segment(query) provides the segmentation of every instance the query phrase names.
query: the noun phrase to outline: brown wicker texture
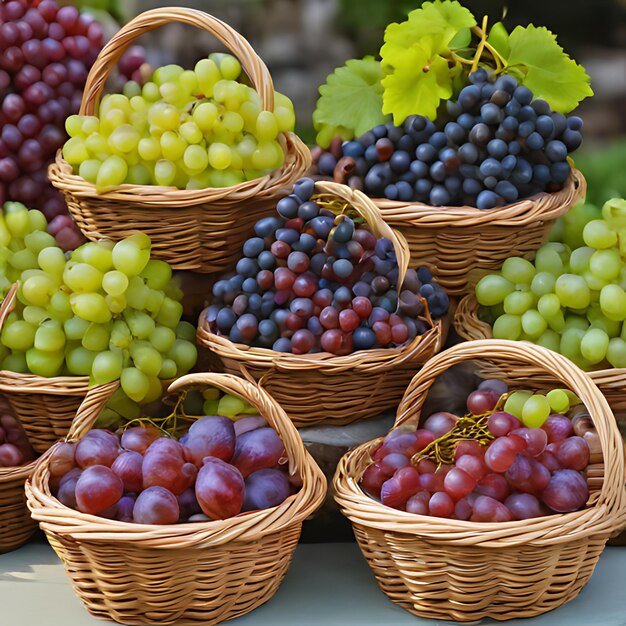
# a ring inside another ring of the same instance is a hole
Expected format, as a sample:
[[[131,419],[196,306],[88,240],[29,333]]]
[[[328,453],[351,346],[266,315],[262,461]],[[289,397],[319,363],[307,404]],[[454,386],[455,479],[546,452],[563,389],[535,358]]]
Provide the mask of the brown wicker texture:
[[[27,541],[37,528],[36,522],[32,519],[27,507],[24,486],[26,480],[33,470],[38,461],[34,461],[24,466],[4,468],[0,466],[0,554],[17,548]],[[118,383],[111,383],[107,386],[94,387],[83,396],[84,406],[96,407],[99,412],[102,407],[116,387]],[[10,405],[10,394],[5,392],[1,394],[2,402],[6,401]],[[39,452],[46,452],[40,447]]]
[[[586,508],[578,512],[505,523],[479,523],[416,515],[389,508],[366,495],[359,486],[359,480],[371,461],[370,452],[382,439],[370,441],[347,453],[340,462],[334,478],[335,498],[352,523],[359,544],[383,591],[396,603],[418,616],[441,620],[474,621],[488,617],[499,620],[530,617],[551,610],[576,597],[591,575],[607,540],[626,520],[626,494],[624,488],[624,462],[622,444],[609,405],[591,379],[567,359],[546,349],[519,342],[486,340],[459,344],[432,358],[411,382],[398,410],[395,426],[405,424],[415,427],[428,390],[436,377],[454,364],[479,357],[496,361],[503,367],[514,368],[520,363],[541,367],[580,396],[592,417],[601,442],[604,465],[595,466],[588,479],[592,491]],[[528,379],[527,386],[532,387],[534,380]]]
[[[479,319],[479,306],[473,294],[469,294],[460,301],[454,317],[454,325],[457,332],[462,338],[469,340],[492,338],[492,330],[490,325]],[[626,368],[608,368],[588,372],[589,375],[607,399],[613,411],[626,411]],[[549,387],[552,381],[541,368],[531,365],[523,365],[516,369],[514,373],[500,368],[490,362],[479,360],[479,373],[485,377],[491,377],[511,380],[512,376],[518,379],[526,377],[532,377],[533,383],[544,388]]]
[[[506,258],[513,256],[532,258],[544,240],[553,222],[585,194],[586,186],[585,178],[575,169],[563,189],[554,193],[542,193],[510,205],[490,210],[481,210],[470,207],[437,207],[415,203],[406,203],[382,199],[374,199],[385,221],[403,234],[409,245],[412,263],[427,264],[434,273],[439,283],[452,295],[460,295],[468,292],[484,274],[499,269]]]
[[[296,426],[309,426],[322,423],[326,424],[341,425],[376,415],[398,403],[409,381],[423,362],[441,349],[447,334],[447,322],[438,320],[424,335],[416,337],[408,346],[400,348],[364,350],[340,357],[327,353],[304,355],[287,354],[235,343],[210,331],[203,311],[199,320],[197,341],[218,356],[225,371],[261,382],[270,394],[279,402]],[[384,222],[374,204],[362,193],[340,184],[320,181],[316,183],[316,193],[330,194],[348,202],[367,222],[376,235],[386,237],[392,241],[397,255],[401,281],[408,266],[409,256],[406,241]]]
[[[151,236],[153,256],[168,262],[176,269],[192,270],[206,273],[220,271],[233,264],[254,223],[274,206],[277,198],[290,190],[294,182],[304,174],[311,164],[310,150],[292,133],[283,133],[281,143],[285,153],[285,162],[281,168],[268,175],[230,187],[195,190],[181,190],[171,187],[123,184],[98,193],[95,186],[74,173],[71,166],[63,159],[61,150],[49,168],[49,177],[53,185],[63,192],[71,215],[89,240],[109,239],[117,241],[139,230]],[[104,47],[88,75],[79,114],[92,115],[96,110],[108,76],[125,50],[142,34],[173,22],[188,24],[210,32],[236,56],[259,94],[263,108],[272,112],[274,107],[274,88],[268,69],[245,39],[224,22],[201,11],[179,7],[170,7],[146,11],[125,25]]]
[[[51,495],[48,483],[49,475],[46,461],[39,463],[26,487],[29,508],[64,564],[78,595],[92,614],[115,620],[125,625],[146,624],[202,624],[209,626],[247,613],[271,598],[284,578],[300,535],[302,522],[323,502],[326,490],[324,475],[306,450],[297,432],[277,402],[258,386],[233,376],[218,374],[190,374],[170,385],[170,392],[210,385],[244,398],[254,406],[277,431],[284,442],[292,472],[298,472],[303,480],[303,487],[277,507],[243,514],[221,521],[201,522],[162,526],[119,522],[84,514],[64,506]],[[100,412],[81,407],[69,436],[70,440],[80,439],[90,428]]]
[[[28,373],[19,373],[0,369],[0,393],[3,393],[11,408],[23,427],[35,451],[42,454],[54,443],[66,436],[78,409],[90,389],[88,376],[63,376],[47,378]],[[16,305],[17,284],[15,284],[0,305],[0,330],[5,319]],[[97,394],[103,409],[114,389],[109,384],[101,386],[108,394]]]

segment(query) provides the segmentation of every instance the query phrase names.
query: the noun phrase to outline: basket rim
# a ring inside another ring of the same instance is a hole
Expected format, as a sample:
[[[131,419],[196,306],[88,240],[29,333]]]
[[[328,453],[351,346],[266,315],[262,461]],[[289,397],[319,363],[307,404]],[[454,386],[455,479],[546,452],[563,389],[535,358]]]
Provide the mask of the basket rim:
[[[468,206],[454,207],[450,206],[440,207],[414,202],[402,202],[372,197],[373,202],[377,205],[386,220],[393,224],[395,222],[406,222],[425,228],[439,228],[447,226],[463,227],[478,226],[522,226],[539,220],[544,221],[554,220],[569,209],[579,198],[585,196],[587,184],[583,174],[578,170],[573,168],[563,189],[553,192],[540,192],[530,197],[508,205],[491,209],[483,210]]]
[[[131,541],[145,548],[170,549],[215,546],[233,541],[244,542],[281,531],[301,522],[320,506],[326,495],[326,478],[305,447],[295,428],[278,403],[260,386],[229,374],[197,373],[183,376],[172,383],[168,391],[172,392],[200,385],[214,385],[230,393],[235,393],[251,402],[276,430],[285,445],[289,457],[290,471],[301,471],[303,486],[277,507],[243,513],[228,519],[169,525],[148,525],[112,520],[83,513],[65,506],[52,496],[49,486],[48,460],[58,443],[39,459],[25,486],[27,502],[33,518],[39,522],[43,530],[72,537],[78,541],[94,541],[120,543]],[[81,406],[66,441],[78,440],[90,430],[100,411]]]
[[[456,332],[463,338],[470,341],[485,339],[493,339],[491,328],[487,323],[481,321],[478,317],[477,312],[480,307],[473,293],[468,293],[459,302],[453,318],[453,326]],[[601,369],[585,371],[594,381],[597,385],[626,383],[626,368],[605,368]],[[536,345],[531,342],[521,341],[521,343],[527,343],[531,345]],[[467,323],[467,321],[472,321],[471,327]]]
[[[241,200],[252,199],[257,195],[280,190],[293,179],[295,171],[303,174],[309,169],[311,162],[310,150],[294,132],[282,132],[280,141],[286,158],[281,167],[261,177],[226,187],[190,190],[154,185],[140,185],[122,184],[98,192],[94,184],[73,173],[73,167],[62,157],[62,149],[58,150],[55,159],[48,167],[48,176],[54,187],[65,193],[69,193],[81,199],[87,198],[119,203],[131,203],[147,208],[166,208],[170,211],[181,210],[200,205],[225,199],[237,193]]]
[[[518,521],[494,523],[475,522],[417,515],[390,508],[366,494],[358,484],[366,465],[359,467],[371,448],[383,438],[378,438],[362,444],[346,453],[339,463],[333,479],[334,497],[344,513],[352,522],[369,528],[415,536],[432,543],[495,548],[528,544],[539,546],[560,544],[595,535],[609,535],[623,526],[626,516],[626,491],[624,483],[624,465],[622,441],[610,408],[606,400],[589,376],[563,357],[546,349],[521,342],[490,340],[481,340],[458,344],[432,358],[412,380],[399,407],[394,428],[409,420],[408,414],[417,412],[417,418],[428,389],[434,378],[451,365],[460,361],[478,358],[495,360],[494,353],[501,350],[503,358],[513,356],[518,363],[542,359],[547,373],[557,374],[557,368],[563,366],[562,378],[570,383],[576,393],[594,401],[596,411],[587,406],[595,426],[601,425],[599,432],[605,464],[603,485],[599,495],[590,505],[579,511]],[[598,422],[600,416],[610,416],[603,421]],[[613,456],[615,463],[610,463],[609,453]]]

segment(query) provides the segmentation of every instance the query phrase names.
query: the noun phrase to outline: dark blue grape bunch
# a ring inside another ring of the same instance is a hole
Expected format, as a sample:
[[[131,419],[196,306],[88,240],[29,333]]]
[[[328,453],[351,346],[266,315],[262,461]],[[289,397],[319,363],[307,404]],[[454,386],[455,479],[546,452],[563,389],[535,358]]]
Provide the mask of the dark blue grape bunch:
[[[545,100],[534,98],[529,88],[519,85],[514,76],[504,75],[495,79],[482,68],[470,75],[470,84],[461,90],[456,101],[448,100],[436,124],[421,116],[410,116],[400,128],[389,123],[375,127],[357,139],[340,144],[340,152],[323,152],[318,157],[316,165],[319,174],[329,176],[363,190],[370,196],[406,202],[413,201],[439,206],[472,206],[481,209],[488,209],[508,204],[542,191],[557,191],[566,182],[571,170],[567,157],[582,144],[582,118],[553,112]]]
[[[298,354],[326,351],[338,355],[347,355],[356,350],[402,346],[429,329],[425,305],[432,319],[442,317],[448,311],[448,297],[426,269],[409,269],[398,292],[399,268],[393,243],[385,238],[377,238],[362,222],[343,212],[337,214],[328,208],[329,199],[314,194],[314,181],[305,177],[296,183],[292,193],[277,202],[277,215],[264,218],[255,223],[254,235],[244,243],[241,257],[233,272],[216,281],[212,289],[212,302],[206,316],[212,330],[238,343]]]

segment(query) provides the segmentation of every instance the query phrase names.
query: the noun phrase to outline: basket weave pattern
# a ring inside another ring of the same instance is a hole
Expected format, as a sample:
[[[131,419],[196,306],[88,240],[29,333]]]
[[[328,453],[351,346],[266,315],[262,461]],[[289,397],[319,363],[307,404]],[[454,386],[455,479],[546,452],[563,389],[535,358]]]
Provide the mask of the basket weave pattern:
[[[454,317],[454,325],[457,332],[461,337],[468,340],[489,339],[493,338],[491,326],[479,319],[479,311],[480,307],[474,295],[470,294],[466,296],[460,301]],[[613,411],[626,411],[626,368],[611,368],[587,372],[591,378],[599,388],[608,401]],[[542,369],[531,365],[522,365],[514,371],[514,378],[532,377],[533,383],[540,387],[545,388],[550,386],[551,382]],[[498,367],[494,364],[483,360],[477,360],[479,367],[479,373],[483,376],[511,380],[511,373]]]
[[[582,399],[592,417],[601,442],[604,464],[600,472],[589,473],[590,497],[585,510],[507,523],[477,523],[416,515],[389,508],[365,494],[359,486],[360,477],[371,462],[370,452],[382,439],[366,443],[347,453],[338,466],[334,479],[335,497],[345,515],[351,520],[359,544],[383,591],[395,602],[420,617],[473,621],[488,617],[500,620],[535,616],[555,608],[576,597],[591,575],[607,540],[626,520],[626,494],[624,490],[624,463],[622,443],[608,404],[590,378],[565,358],[548,350],[523,343],[487,340],[459,344],[433,358],[412,380],[399,407],[395,427],[405,424],[416,427],[428,389],[435,378],[452,365],[479,357],[497,362],[500,367],[515,368],[518,363],[540,367],[571,389]],[[527,379],[525,387],[534,387],[534,379]]]
[[[199,344],[205,346],[219,358],[224,371],[260,382],[269,393],[279,402],[296,426],[309,426],[322,423],[340,425],[376,415],[398,403],[410,379],[424,361],[441,349],[447,333],[447,324],[439,319],[424,335],[417,337],[405,347],[359,351],[346,356],[337,356],[327,353],[295,355],[233,343],[228,339],[211,332],[206,321],[206,311],[200,317],[197,336]],[[340,184],[320,181],[316,183],[316,192],[333,194],[349,203],[366,221],[376,236],[391,239],[397,255],[401,281],[408,266],[409,254],[406,242],[384,222],[375,206],[365,195]]]
[[[490,210],[481,210],[470,207],[437,207],[416,203],[406,203],[382,199],[374,199],[383,217],[388,224],[402,233],[407,240],[413,262],[426,263],[434,273],[439,283],[452,295],[460,295],[469,292],[484,274],[498,270],[506,258],[513,256],[532,258],[544,240],[553,222],[570,208],[586,191],[586,181],[579,171],[574,170],[563,189],[553,193],[543,193],[507,206]]]
[[[0,370],[0,390],[24,429],[34,450],[38,453],[42,453],[49,449],[52,444],[66,436],[78,409],[90,389],[88,376],[63,376],[47,378],[28,373],[19,373],[7,370]],[[0,331],[6,318],[16,305],[17,284],[15,284],[0,305]],[[102,392],[90,396],[97,397],[104,407],[117,385],[100,385]]]
[[[207,272],[220,271],[232,264],[255,222],[273,208],[276,198],[289,192],[294,182],[309,168],[311,160],[309,149],[292,133],[284,133],[280,139],[285,155],[285,162],[281,168],[265,176],[230,187],[196,190],[181,190],[171,187],[124,184],[99,193],[94,185],[77,176],[59,151],[48,172],[52,184],[63,192],[71,215],[89,240],[109,239],[117,241],[138,230],[151,237],[153,256],[169,262],[174,269]],[[185,8],[171,7],[146,11],[125,25],[104,47],[88,75],[80,110],[81,115],[94,115],[110,71],[128,47],[140,35],[172,22],[189,24],[212,34],[236,56],[259,94],[263,110],[274,111],[274,87],[269,71],[247,41],[227,24],[201,11]]]
[[[226,520],[161,526],[119,522],[85,514],[65,507],[51,495],[48,483],[49,474],[46,460],[39,463],[26,486],[28,505],[55,550],[64,562],[75,591],[92,614],[118,621],[124,625],[145,624],[202,623],[209,626],[247,613],[273,596],[289,567],[300,533],[303,520],[322,503],[327,488],[323,474],[305,449],[295,429],[279,405],[261,388],[236,377],[219,374],[190,374],[174,382],[169,388],[170,392],[210,385],[244,398],[258,409],[284,441],[292,472],[299,472],[303,482],[302,488],[277,507],[243,514]],[[79,440],[90,429],[98,414],[93,408],[81,407],[67,439]]]
[[[24,490],[24,484],[28,476],[35,466],[34,462],[24,466],[8,468],[0,468],[0,554],[13,550],[24,544],[36,530],[36,523],[32,520],[26,505],[26,500]]]

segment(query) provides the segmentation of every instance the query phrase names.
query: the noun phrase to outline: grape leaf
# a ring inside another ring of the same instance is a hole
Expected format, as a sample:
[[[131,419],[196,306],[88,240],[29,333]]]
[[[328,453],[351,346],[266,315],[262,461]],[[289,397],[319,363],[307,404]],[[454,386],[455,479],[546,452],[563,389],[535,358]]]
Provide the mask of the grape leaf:
[[[388,118],[382,112],[382,89],[381,80],[383,74],[380,63],[371,56],[360,59],[348,60],[344,66],[338,68],[327,77],[326,83],[319,88],[320,95],[313,116],[314,127],[318,132],[318,144],[325,148],[330,144],[328,127],[342,127],[342,135],[346,137],[346,130],[353,131],[351,136],[359,136],[376,125],[387,122]]]
[[[509,36],[510,52],[507,61],[510,66],[521,66],[526,75],[523,82],[536,96],[547,100],[554,111],[568,114],[585,97],[594,95],[589,83],[590,79],[584,68],[569,57],[557,43],[555,35],[544,27],[535,27],[529,24],[528,28],[517,26]]]
[[[510,55],[509,35],[503,23],[501,22],[497,22],[491,27],[489,35],[487,38],[487,42],[491,45],[505,58],[506,58]]]
[[[431,20],[433,24],[437,23],[445,34],[446,39],[445,43],[448,44],[455,35],[461,30],[465,28],[470,28],[476,25],[476,20],[470,11],[455,0],[453,1],[447,0],[443,1],[439,0],[432,2],[424,2],[421,8],[412,13],[422,12],[421,16],[416,16],[420,21],[427,20]],[[409,14],[409,22],[411,19],[411,14]]]
[[[388,74],[381,82],[384,88],[383,99],[383,112],[392,114],[396,125],[400,125],[409,115],[418,114],[434,119],[441,99],[448,99],[452,93],[452,74],[447,60],[435,52],[441,48],[441,34],[422,37],[419,43],[414,43],[399,54],[390,56],[389,62],[393,64],[393,72]]]

